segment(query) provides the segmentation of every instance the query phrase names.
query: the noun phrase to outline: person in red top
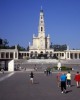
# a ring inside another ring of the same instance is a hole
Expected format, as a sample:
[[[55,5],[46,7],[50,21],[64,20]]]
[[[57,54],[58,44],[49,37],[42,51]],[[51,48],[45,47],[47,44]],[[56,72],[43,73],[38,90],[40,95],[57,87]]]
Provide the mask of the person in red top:
[[[78,71],[77,73],[74,78],[74,79],[76,82],[77,87],[79,87],[80,77],[80,75]]]
[[[60,71],[57,75],[57,82],[59,88],[60,86],[60,78],[61,74]]]

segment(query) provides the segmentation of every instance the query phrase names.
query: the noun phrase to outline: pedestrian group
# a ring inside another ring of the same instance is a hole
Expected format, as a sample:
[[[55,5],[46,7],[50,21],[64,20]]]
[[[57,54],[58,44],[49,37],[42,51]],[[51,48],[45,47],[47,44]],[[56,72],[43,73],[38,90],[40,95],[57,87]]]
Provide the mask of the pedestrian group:
[[[65,73],[60,73],[60,71],[57,75],[57,81],[58,87],[61,87],[61,93],[66,93],[66,86],[69,87],[71,87],[71,75],[70,70],[67,74]],[[79,87],[80,80],[80,76],[79,72],[77,72],[74,77],[74,80],[76,81],[76,85],[78,89]]]

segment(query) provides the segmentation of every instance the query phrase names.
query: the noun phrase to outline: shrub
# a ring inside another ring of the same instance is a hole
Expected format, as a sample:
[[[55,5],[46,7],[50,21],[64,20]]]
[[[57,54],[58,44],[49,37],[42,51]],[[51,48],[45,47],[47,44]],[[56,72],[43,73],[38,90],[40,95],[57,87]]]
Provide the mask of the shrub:
[[[61,71],[68,71],[73,69],[70,67],[62,66],[61,69]],[[59,68],[56,66],[52,67],[56,70]]]
[[[59,68],[56,66],[52,67],[56,70]]]
[[[62,65],[61,70],[64,71],[72,70],[72,68],[70,67],[63,66]]]

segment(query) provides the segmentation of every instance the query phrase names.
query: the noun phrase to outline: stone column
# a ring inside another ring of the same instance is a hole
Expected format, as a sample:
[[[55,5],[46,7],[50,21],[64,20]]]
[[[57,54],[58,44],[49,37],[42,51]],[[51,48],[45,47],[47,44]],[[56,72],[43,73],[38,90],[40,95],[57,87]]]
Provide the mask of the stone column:
[[[18,59],[18,52],[14,52],[14,59]]]
[[[77,59],[79,59],[79,53],[77,53]]]
[[[6,53],[4,52],[3,56],[4,54],[4,58],[6,58]]]
[[[70,59],[70,52],[66,52],[66,59]]]
[[[63,58],[66,59],[65,55],[66,55],[64,51],[63,55],[64,54]]]
[[[67,51],[65,54],[65,58],[67,59],[68,58],[67,55]]]
[[[71,59],[70,56],[70,51],[69,54],[69,59]]]
[[[29,54],[29,59],[30,57],[30,52]]]
[[[75,59],[75,53],[73,53],[73,59]]]
[[[14,53],[13,52],[14,56],[13,58],[15,59],[15,52]]]

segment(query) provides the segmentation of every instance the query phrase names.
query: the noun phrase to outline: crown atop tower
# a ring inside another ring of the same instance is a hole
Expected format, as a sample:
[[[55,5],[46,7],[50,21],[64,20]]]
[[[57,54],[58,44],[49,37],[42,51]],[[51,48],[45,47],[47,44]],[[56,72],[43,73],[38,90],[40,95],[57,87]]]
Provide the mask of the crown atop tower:
[[[41,8],[40,12],[43,12],[42,5]]]

